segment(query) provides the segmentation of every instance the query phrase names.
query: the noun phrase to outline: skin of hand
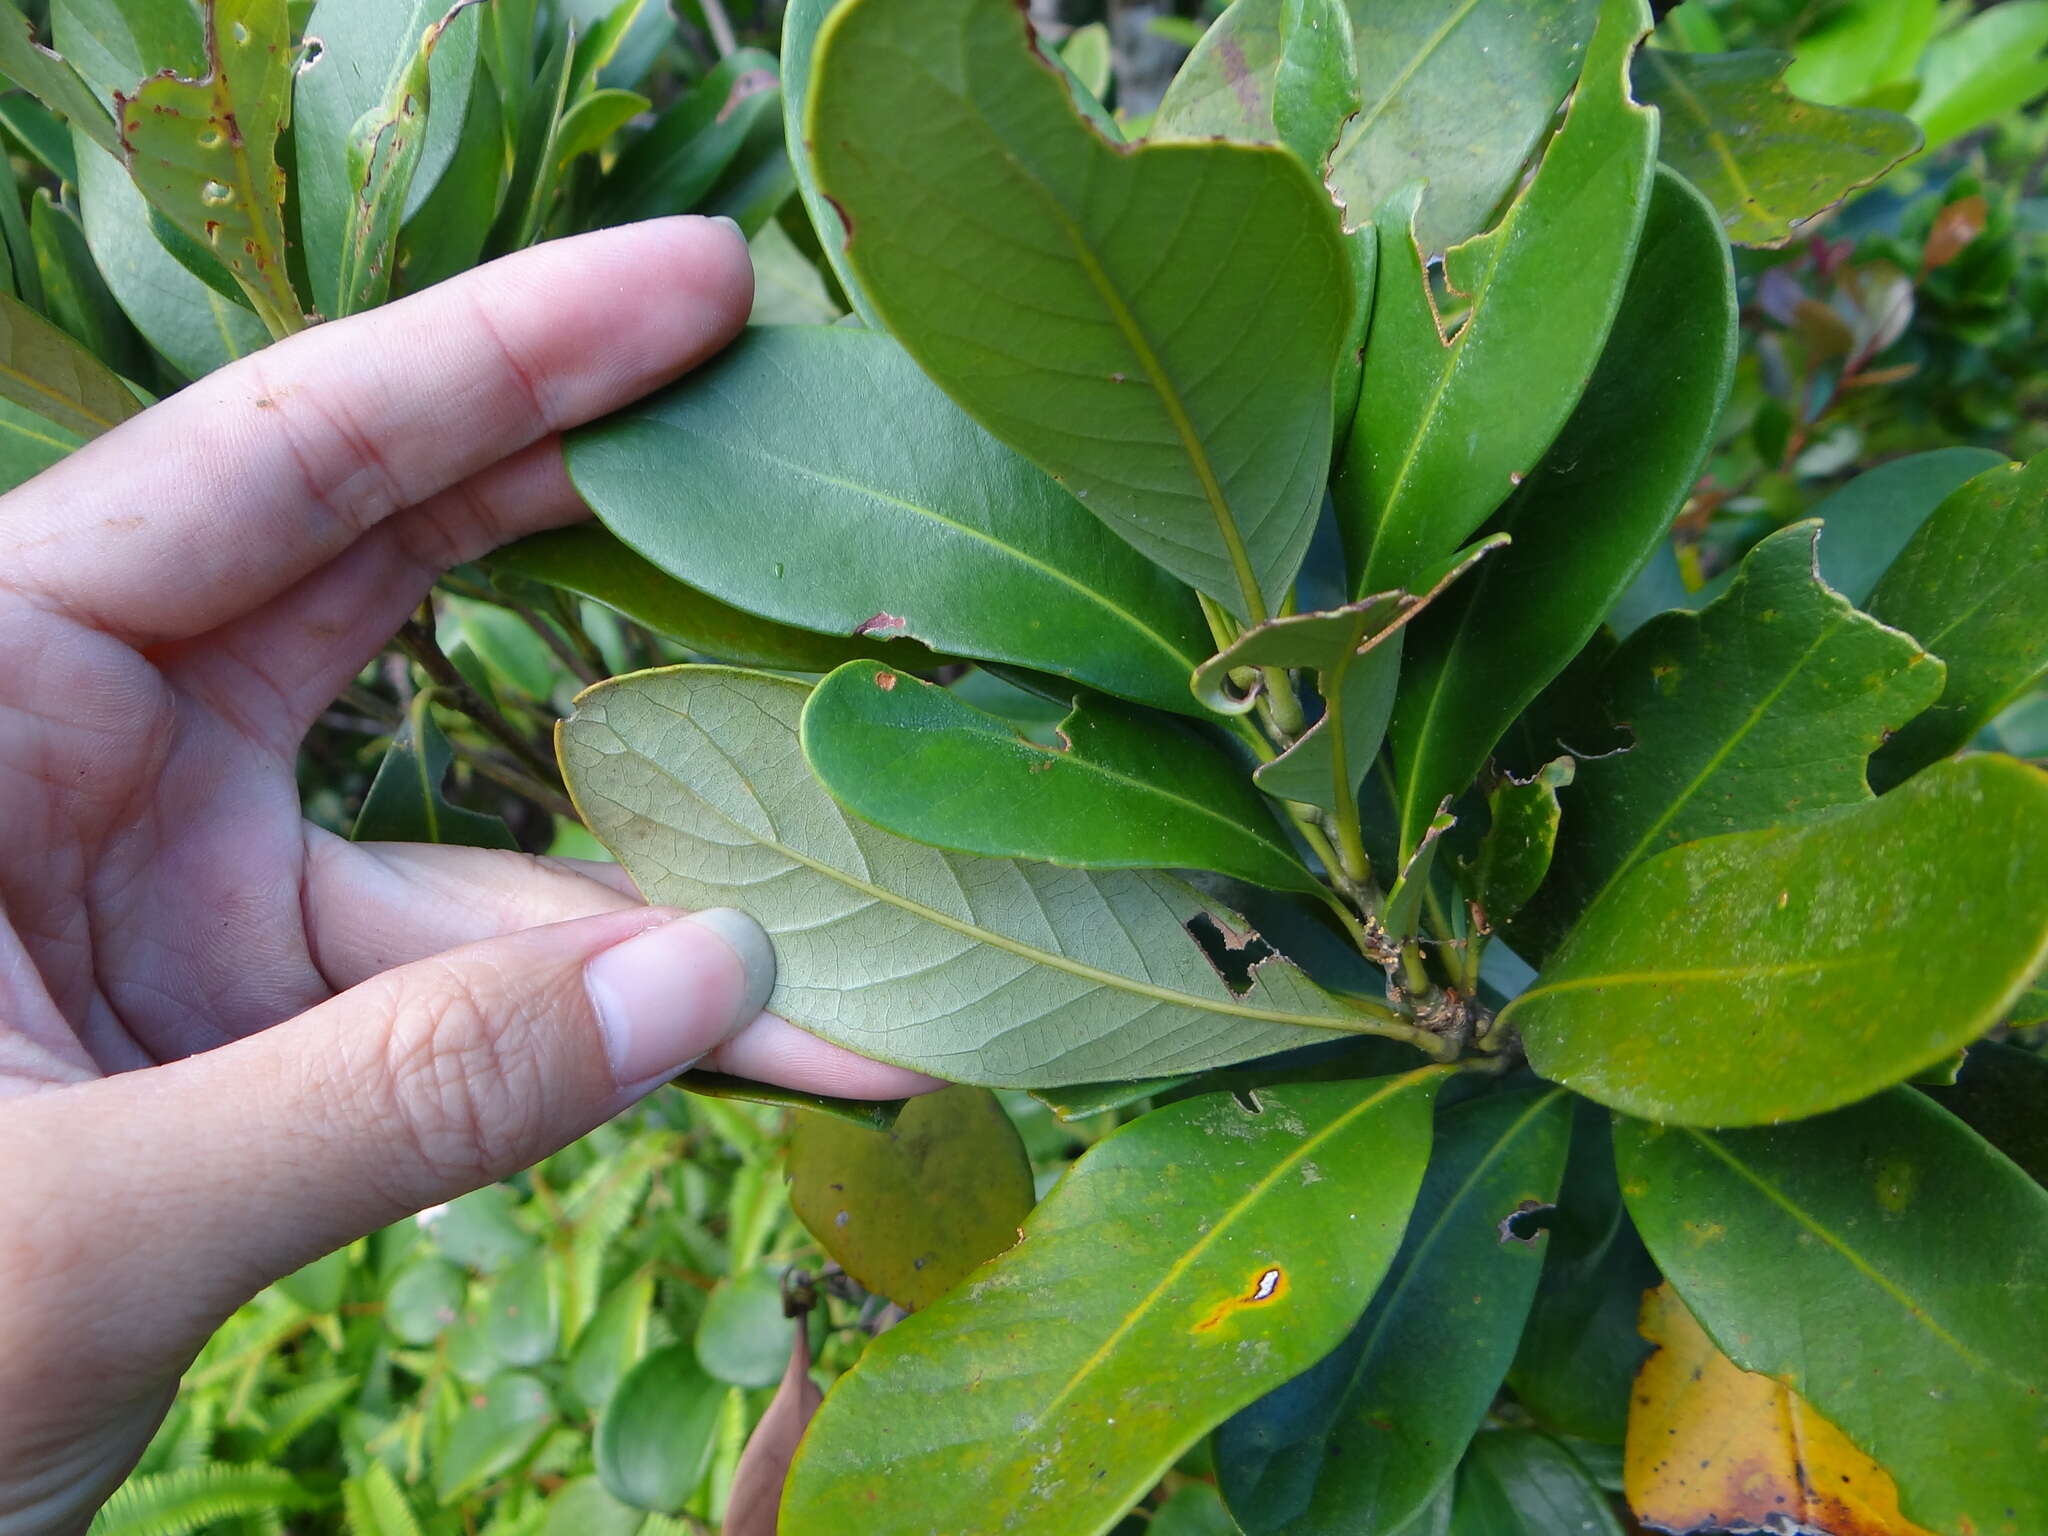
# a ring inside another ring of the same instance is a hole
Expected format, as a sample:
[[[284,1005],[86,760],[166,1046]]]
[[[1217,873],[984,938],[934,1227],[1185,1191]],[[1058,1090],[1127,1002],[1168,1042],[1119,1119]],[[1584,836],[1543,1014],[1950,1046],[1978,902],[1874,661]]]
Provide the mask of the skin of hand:
[[[315,328],[200,380],[0,499],[0,1209],[0,1536],[79,1532],[144,1448],[199,1345],[259,1287],[376,1228],[526,1167],[601,1123],[697,1057],[722,1071],[828,1093],[888,1097],[924,1090],[931,1080],[848,1054],[761,1010],[774,969],[765,934],[737,912],[691,915],[646,908],[617,870],[486,850],[347,843],[301,820],[293,763],[303,733],[421,601],[438,573],[512,539],[586,516],[562,469],[557,433],[628,403],[716,353],[745,323],[753,282],[743,239],[726,223],[680,217],[544,244],[370,313]]]

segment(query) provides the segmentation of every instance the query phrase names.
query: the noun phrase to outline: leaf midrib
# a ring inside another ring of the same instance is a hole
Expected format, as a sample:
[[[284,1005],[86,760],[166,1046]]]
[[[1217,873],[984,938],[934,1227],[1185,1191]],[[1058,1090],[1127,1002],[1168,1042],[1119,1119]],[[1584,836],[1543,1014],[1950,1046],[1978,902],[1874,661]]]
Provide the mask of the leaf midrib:
[[[1645,47],[1637,55],[1649,61],[1661,80],[1675,95],[1697,121],[1737,196],[1746,207],[1762,209],[1766,206],[1748,181],[1727,143],[1726,136],[1717,129],[1698,95],[1663,57],[1663,50]]]

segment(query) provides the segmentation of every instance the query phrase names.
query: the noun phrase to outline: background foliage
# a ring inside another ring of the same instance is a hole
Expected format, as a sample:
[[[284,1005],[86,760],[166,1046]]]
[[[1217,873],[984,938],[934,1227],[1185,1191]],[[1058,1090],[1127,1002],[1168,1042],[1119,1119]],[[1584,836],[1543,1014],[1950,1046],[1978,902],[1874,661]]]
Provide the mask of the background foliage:
[[[971,1333],[1005,1321],[942,1301],[1077,1158],[1173,1085],[1103,1093],[1083,1083],[1042,1094],[960,1088],[903,1110],[855,1105],[840,1115],[673,1089],[522,1177],[376,1235],[264,1292],[206,1348],[159,1439],[96,1531],[590,1533],[773,1529],[774,1497],[815,1393],[863,1353],[925,1347],[884,1331],[910,1305]],[[816,234],[833,216],[785,145],[785,96],[805,91],[808,57],[775,59],[784,19],[771,3],[635,0],[329,0],[220,8],[301,38],[289,134],[264,131],[284,84],[227,62],[211,90],[153,81],[159,112],[116,111],[114,97],[163,67],[204,79],[210,60],[197,9],[135,0],[31,2],[26,21],[79,68],[78,87],[0,13],[0,116],[14,188],[0,203],[0,478],[15,484],[155,397],[305,322],[370,306],[537,239],[671,211],[725,212],[749,234],[760,280],[755,322],[823,324],[868,301]],[[1981,469],[2048,449],[2048,3],[1691,0],[1666,14],[1634,93],[1664,108],[1663,156],[1702,187],[1739,239],[1740,354],[1710,455],[1673,529],[1610,616],[1620,645],[1675,656],[1716,645],[1712,618],[1677,618],[1724,591],[1831,624],[1805,574],[1814,516],[1864,533],[1821,545],[1821,574],[1848,600],[1885,616],[1878,577],[1930,509]],[[1702,1209],[1774,1200],[1772,1169],[1827,1166],[1871,1119],[1909,1128],[1941,1169],[1949,1107],[2040,1180],[2041,1042],[2025,1030],[1830,1122],[1831,1145],[1784,1153],[1814,1128],[1626,1131],[1535,1088],[1470,1098],[1420,1069],[1355,1119],[1309,1081],[1268,1097],[1362,1159],[1393,1158],[1392,1116],[1438,1114],[1429,1171],[1385,1168],[1423,1210],[1546,1208],[1544,1246],[1434,1244],[1424,1226],[1351,1239],[1386,1286],[1337,1352],[1170,1467],[1129,1458],[1129,1532],[1231,1532],[1257,1508],[1409,1507],[1462,1533],[1529,1531],[1535,1489],[1572,1529],[1624,1530],[1623,1484],[1644,1523],[1682,1530],[1758,1517],[1623,1443],[1628,1383],[1643,1352],[1633,1301],[1666,1270],[1687,1295],[1644,1314],[1663,1371],[1695,1358],[1718,1398],[1667,1406],[1681,1431],[1808,1410],[1793,1392],[1830,1361],[1828,1334],[1759,1343],[1783,1386],[1735,1369],[1696,1325],[1755,1286],[1841,1288],[1850,1272],[1797,1242],[1721,1267],[1648,1191],[1681,1185]],[[817,612],[802,563],[853,558],[799,529],[742,611],[688,593],[597,528],[566,530],[456,574],[319,725],[300,763],[308,814],[339,831],[606,857],[567,803],[548,736],[580,688],[614,674],[705,655],[805,673],[901,656],[882,597],[835,579],[845,616]],[[1173,68],[1213,18],[1132,5],[1033,8],[1075,75],[1134,133],[1156,114],[1221,133],[1203,114],[1237,110]],[[1189,713],[1184,677],[1210,650],[1121,544],[1100,540],[1099,584],[1118,598],[1074,676],[1121,697]],[[653,404],[613,430],[703,454],[705,475],[749,476],[748,453],[857,451],[914,480],[915,449],[834,401],[814,419],[722,420],[712,396]],[[949,668],[937,700],[843,688],[871,734],[933,707],[1065,732],[1110,786],[1131,748],[1109,708],[1084,719],[1018,688],[984,639],[991,666]],[[1201,847],[1126,849],[1124,866],[1192,865],[1270,883],[1274,835],[1229,780]],[[1208,1099],[1088,1164],[1068,1195],[1141,1185],[1172,1207],[1179,1137],[1218,1134]],[[1939,1486],[1995,1479],[1908,1416],[1840,1428]],[[1940,827],[1939,783],[1888,822],[1858,822],[1837,856],[1921,867]],[[1933,1213],[1989,1195],[1887,1187],[1881,1175],[1863,1208],[1829,1212],[1839,1231],[1913,1211],[1916,1252],[1953,1242]],[[1493,816],[1545,818],[1645,759],[1570,762]],[[719,367],[794,376],[863,337],[768,340]],[[1848,1441],[1814,1452],[1885,1530],[1913,1531]],[[2048,693],[2004,707],[1980,743],[2048,760]],[[1373,201],[1401,185],[1399,145],[1343,141],[1333,168]],[[205,126],[231,110],[273,162],[230,175],[207,158]],[[1507,189],[1487,183],[1433,190],[1423,216],[1462,236]],[[1838,640],[1904,697],[1921,658],[1853,627]],[[1390,1416],[1415,1443],[1485,1425],[1450,1484],[1410,1444],[1377,1445]],[[1945,1297],[1941,1322],[1980,1360],[2003,1347],[1981,1298]],[[1757,127],[1785,159],[1725,186],[1721,139]],[[1593,889],[1622,877],[1629,853],[1582,843],[1562,852],[1564,877]],[[1287,293],[1327,318],[1349,253],[1332,245]],[[1298,557],[1307,525],[1253,531],[1254,584]],[[1793,228],[1813,155],[1836,171],[1843,208]],[[1479,1277],[1495,1305],[1468,1316],[1415,1307],[1454,1276]],[[893,353],[873,359],[878,400],[932,390]],[[1997,1406],[2011,1386],[1962,1367],[1932,1387]],[[1000,772],[1009,726],[985,734],[990,761],[928,763],[930,778]],[[1580,932],[1547,978],[1598,973],[1601,934]],[[1222,1415],[1245,1403],[1223,1373],[1175,1384]],[[1103,1291],[1070,1266],[1042,1284],[1056,1312]],[[1559,937],[1539,902],[1510,937],[1533,959]],[[1001,452],[986,454],[989,497],[1037,495]],[[1521,878],[1494,848],[1453,850],[1502,892]],[[1891,1348],[1881,1297],[1839,1352]],[[1114,514],[1121,463],[1068,465]],[[1879,693],[1865,708],[1872,746],[1914,709]],[[1550,1059],[1539,988],[1519,1021],[1539,1068]],[[1112,797],[1075,847],[1146,818]],[[1499,123],[1512,170],[1549,124]],[[1176,571],[1228,607],[1242,599],[1225,571]],[[743,562],[708,534],[662,562]],[[918,635],[942,652],[959,617],[933,607]],[[115,158],[123,132],[155,169],[132,182]],[[1316,1482],[1329,1444],[1353,1446],[1344,1480]],[[1317,641],[1249,661],[1314,668]],[[1068,552],[1098,531],[1084,518],[1046,536]],[[1307,1226],[1293,1275],[1312,1275],[1321,1234]],[[1868,1088],[1812,1063],[1843,1103]],[[807,51],[821,6],[792,0]],[[844,728],[848,784],[869,737]],[[1218,333],[1247,323],[1203,294]],[[1371,514],[1399,527],[1400,485]],[[805,741],[828,780],[833,743]],[[576,473],[605,472],[594,441]],[[1118,431],[1153,430],[1133,406]]]

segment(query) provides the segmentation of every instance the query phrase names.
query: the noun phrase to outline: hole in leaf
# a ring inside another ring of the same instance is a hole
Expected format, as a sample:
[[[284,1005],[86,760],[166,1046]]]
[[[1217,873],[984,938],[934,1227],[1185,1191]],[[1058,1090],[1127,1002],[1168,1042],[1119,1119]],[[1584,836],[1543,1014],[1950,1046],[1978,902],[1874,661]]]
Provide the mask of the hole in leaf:
[[[1533,1246],[1539,1237],[1552,1226],[1558,1209],[1554,1204],[1526,1200],[1521,1203],[1499,1223],[1500,1242],[1504,1244],[1513,1241]]]
[[[1278,953],[1256,932],[1231,928],[1212,913],[1202,912],[1188,920],[1185,926],[1213,968],[1234,996],[1242,997],[1251,990],[1256,965]]]

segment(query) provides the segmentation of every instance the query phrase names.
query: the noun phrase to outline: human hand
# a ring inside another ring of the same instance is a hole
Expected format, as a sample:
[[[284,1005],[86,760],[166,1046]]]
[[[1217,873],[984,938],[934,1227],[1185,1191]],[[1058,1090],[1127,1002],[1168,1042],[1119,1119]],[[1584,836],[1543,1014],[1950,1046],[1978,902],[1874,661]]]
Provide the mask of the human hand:
[[[348,844],[300,820],[293,757],[308,726],[416,607],[439,572],[513,538],[585,515],[562,470],[555,433],[629,402],[706,358],[736,334],[750,308],[751,272],[737,233],[703,219],[671,219],[543,245],[367,315],[316,328],[199,381],[0,500],[0,1100],[0,1534],[80,1531],[161,1422],[184,1365],[231,1310],[264,1284],[373,1229],[523,1168],[587,1131],[699,1056],[720,1070],[825,1092],[885,1097],[920,1090],[929,1080],[852,1056],[760,1011],[773,970],[765,935],[735,912],[702,920],[647,910],[616,872],[479,849]]]

